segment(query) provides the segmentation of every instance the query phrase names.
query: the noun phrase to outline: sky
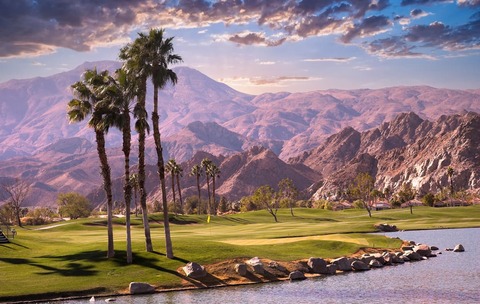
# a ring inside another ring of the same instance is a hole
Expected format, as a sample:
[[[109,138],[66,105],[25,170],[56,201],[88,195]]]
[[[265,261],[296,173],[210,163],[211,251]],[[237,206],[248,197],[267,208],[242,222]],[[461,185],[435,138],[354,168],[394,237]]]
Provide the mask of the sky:
[[[393,86],[427,85],[440,88],[465,89],[480,89],[480,0],[268,0],[147,0],[143,1],[121,0],[0,0],[0,81],[46,76],[73,69],[86,61],[118,60],[119,49],[136,38],[139,32],[147,32],[151,28],[164,28],[168,37],[173,37],[175,53],[183,57],[182,65],[191,67],[242,92],[253,94],[284,91],[292,92],[333,89],[379,88]]]

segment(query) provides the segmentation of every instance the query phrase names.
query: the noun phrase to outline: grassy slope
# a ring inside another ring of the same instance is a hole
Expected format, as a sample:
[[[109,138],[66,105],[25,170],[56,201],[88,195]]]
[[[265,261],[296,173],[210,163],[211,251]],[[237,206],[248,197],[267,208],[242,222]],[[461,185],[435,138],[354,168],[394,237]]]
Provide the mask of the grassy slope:
[[[27,294],[36,299],[42,294],[65,296],[79,292],[95,294],[102,293],[111,293],[127,288],[131,281],[148,282],[157,286],[174,287],[180,284],[181,279],[175,270],[190,261],[206,264],[237,257],[249,258],[255,256],[282,261],[304,259],[313,256],[328,258],[350,254],[363,247],[398,247],[401,241],[364,233],[373,231],[373,224],[385,222],[396,225],[401,229],[418,229],[480,227],[480,206],[436,209],[424,207],[415,208],[412,216],[407,208],[372,213],[373,217],[369,218],[364,210],[350,210],[337,212],[309,209],[295,209],[295,217],[291,217],[288,210],[279,210],[279,223],[274,223],[272,217],[265,211],[217,217],[212,217],[211,224],[206,224],[206,216],[176,216],[181,223],[172,224],[172,237],[176,259],[165,259],[161,215],[154,215],[151,227],[155,253],[144,252],[143,231],[140,219],[134,219],[133,236],[134,265],[125,265],[125,234],[122,220],[118,219],[114,230],[116,257],[109,260],[105,259],[107,245],[105,222],[100,219],[87,219],[68,222],[64,225],[49,229],[39,230],[35,227],[23,229],[17,228],[18,236],[11,244],[0,245],[0,301]],[[197,224],[184,224],[192,222]]]

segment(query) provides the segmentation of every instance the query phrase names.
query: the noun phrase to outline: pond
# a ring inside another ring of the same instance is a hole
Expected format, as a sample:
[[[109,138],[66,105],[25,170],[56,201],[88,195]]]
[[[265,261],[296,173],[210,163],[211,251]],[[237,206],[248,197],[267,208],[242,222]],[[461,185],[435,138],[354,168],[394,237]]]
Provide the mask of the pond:
[[[128,296],[115,298],[116,303],[228,303],[340,303],[395,303],[399,302],[412,303],[480,303],[480,264],[478,260],[480,255],[480,228],[462,229],[430,230],[385,233],[385,235],[435,246],[439,247],[442,254],[424,261],[408,263],[396,266],[391,266],[360,273],[347,273],[338,275],[321,277],[295,282],[284,282],[200,290],[172,292],[141,296]],[[455,253],[444,249],[453,247],[457,244],[463,244],[466,251],[462,253]],[[89,303],[87,299],[82,301],[66,301],[62,303]],[[97,302],[105,300],[98,298]]]

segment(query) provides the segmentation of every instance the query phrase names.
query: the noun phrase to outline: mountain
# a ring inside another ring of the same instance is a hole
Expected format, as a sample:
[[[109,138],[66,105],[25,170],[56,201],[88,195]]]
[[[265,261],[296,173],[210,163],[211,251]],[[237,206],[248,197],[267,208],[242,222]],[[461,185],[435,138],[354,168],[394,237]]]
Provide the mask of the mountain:
[[[399,115],[393,121],[384,123],[378,127],[364,132],[359,132],[351,128],[346,128],[341,132],[329,137],[324,144],[315,149],[296,158],[290,159],[289,163],[293,164],[297,163],[305,165],[320,173],[325,177],[322,187],[315,193],[314,197],[318,198],[341,190],[345,190],[359,172],[365,172],[375,177],[377,189],[399,189],[404,183],[410,183],[420,195],[429,192],[435,192],[449,185],[447,173],[447,168],[452,167],[455,171],[453,181],[457,190],[471,190],[478,191],[480,187],[480,122],[480,115],[473,112],[468,112],[451,116],[443,115],[433,122],[421,119],[418,115],[412,112]]]
[[[253,160],[252,148],[260,146],[267,148],[268,152],[261,161],[273,161],[272,152],[281,162],[275,165],[285,171],[294,170],[317,182],[324,179],[326,185],[333,175],[354,170],[352,159],[358,168],[371,168],[373,174],[382,168],[385,151],[393,152],[419,141],[424,135],[433,136],[428,121],[446,120],[445,125],[434,127],[442,132],[455,125],[446,118],[459,113],[480,112],[480,90],[450,90],[422,86],[412,87],[395,87],[372,90],[329,90],[295,93],[268,93],[255,96],[242,93],[210,78],[198,71],[187,67],[176,67],[178,82],[176,86],[166,86],[159,94],[162,141],[166,160],[171,158],[187,163],[196,157],[198,151],[203,150],[220,163],[231,157],[244,160],[243,166],[261,166]],[[84,194],[90,193],[101,184],[93,132],[83,123],[69,124],[66,118],[66,104],[72,97],[70,85],[81,79],[81,74],[88,68],[115,70],[121,64],[113,61],[86,62],[73,70],[46,77],[9,81],[0,84],[0,180],[10,180],[17,177],[28,179],[34,187],[35,200],[31,204],[52,205],[59,191],[79,191]],[[114,177],[120,177],[122,173],[121,133],[113,128],[107,136],[108,151]],[[218,192],[236,197],[243,191],[241,185],[246,181],[256,183],[256,178],[246,179],[238,172],[238,179],[229,180],[235,174],[227,165],[225,179],[220,181]],[[147,162],[154,165],[155,157],[152,135],[147,138]],[[149,83],[146,106],[151,107],[152,91]],[[392,166],[400,163],[392,155],[389,160]],[[136,157],[134,152],[130,163],[136,166]],[[395,184],[385,177],[383,184]],[[246,153],[251,153],[252,161],[247,161]],[[410,174],[398,180],[408,179],[414,175]],[[303,187],[301,177],[295,177]],[[403,157],[404,152],[394,152]],[[132,142],[135,151],[135,135]],[[246,183],[243,188],[252,189]],[[262,175],[260,180],[269,178]]]

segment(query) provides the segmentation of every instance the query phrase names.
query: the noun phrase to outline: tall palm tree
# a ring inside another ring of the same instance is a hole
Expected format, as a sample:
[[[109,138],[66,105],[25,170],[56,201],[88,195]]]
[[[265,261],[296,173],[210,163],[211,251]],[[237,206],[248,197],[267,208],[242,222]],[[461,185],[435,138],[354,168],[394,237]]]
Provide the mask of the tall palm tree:
[[[121,69],[116,71],[116,78],[110,77],[108,85],[105,86],[104,93],[106,97],[110,99],[110,105],[116,108],[120,112],[115,126],[122,131],[123,146],[122,150],[124,153],[124,191],[125,213],[126,238],[127,250],[127,263],[131,264],[133,260],[131,240],[131,230],[130,219],[132,188],[130,173],[130,160],[131,142],[130,109],[131,102],[134,98],[134,90],[133,81],[127,77],[128,75],[125,70]]]
[[[175,187],[175,183],[176,171],[176,167],[177,165],[175,160],[173,159],[172,159],[168,161],[166,167],[165,166],[166,171],[170,173],[171,175],[171,184],[173,200],[173,208],[175,211],[176,214],[177,210],[176,202]]]
[[[68,104],[67,111],[69,122],[79,122],[84,120],[90,115],[88,125],[94,129],[97,146],[97,152],[99,157],[104,189],[107,200],[107,229],[108,241],[107,258],[113,257],[115,253],[114,249],[112,219],[112,209],[113,205],[112,192],[112,188],[110,168],[105,148],[105,136],[113,122],[115,116],[108,105],[108,101],[102,98],[99,93],[101,89],[108,81],[108,71],[97,73],[97,69],[87,70],[82,76],[83,80],[77,82],[71,86],[75,97]]]
[[[146,252],[153,252],[153,248],[148,217],[145,182],[146,175],[145,170],[145,147],[146,133],[149,132],[148,115],[146,108],[146,94],[148,74],[148,65],[144,51],[147,37],[141,34],[134,42],[127,45],[120,50],[119,58],[124,61],[123,69],[130,75],[131,79],[136,79],[135,84],[137,101],[134,108],[134,117],[136,118],[135,129],[138,134],[138,181],[140,196],[140,203],[142,210],[142,218],[144,229]]]
[[[144,49],[147,61],[146,64],[148,75],[152,80],[154,91],[152,116],[153,134],[157,156],[157,163],[159,178],[161,183],[164,223],[166,250],[166,254],[167,258],[174,258],[173,249],[170,235],[170,231],[167,200],[166,196],[165,175],[165,168],[159,128],[158,101],[158,90],[164,87],[169,82],[176,85],[177,80],[177,76],[173,70],[169,69],[169,65],[181,62],[182,58],[178,55],[174,54],[173,37],[164,39],[164,29],[151,29],[145,39]]]
[[[212,182],[212,203],[213,213],[216,214],[218,209],[217,207],[215,195],[216,187],[216,178],[219,178],[221,173],[219,168],[212,162],[209,167],[207,173],[211,178]]]
[[[204,169],[206,178],[207,186],[208,201],[207,206],[207,214],[210,215],[211,213],[211,201],[210,182],[210,177],[211,177],[209,173],[210,167],[212,165],[212,161],[210,159],[206,158],[204,158],[201,163],[201,164]]]
[[[191,176],[195,176],[196,177],[196,181],[198,194],[198,200],[197,213],[200,214],[200,213],[201,207],[200,209],[201,201],[201,194],[200,181],[200,177],[201,177],[203,172],[202,170],[202,166],[197,164],[193,166],[189,175]]]

